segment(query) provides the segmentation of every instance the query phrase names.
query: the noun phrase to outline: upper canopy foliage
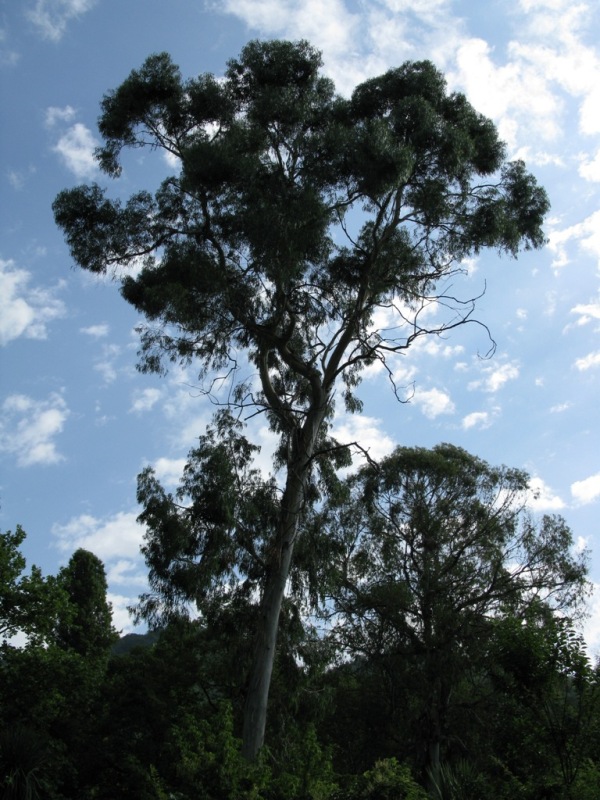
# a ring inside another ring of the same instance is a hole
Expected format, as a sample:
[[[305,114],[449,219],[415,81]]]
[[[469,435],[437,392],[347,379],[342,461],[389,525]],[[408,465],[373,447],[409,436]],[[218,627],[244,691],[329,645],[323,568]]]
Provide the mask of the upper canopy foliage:
[[[378,464],[370,464],[348,478],[313,516],[307,539],[314,550],[328,548],[312,578],[327,614],[334,612],[352,621],[354,643],[366,630],[397,640],[441,649],[480,638],[490,621],[508,616],[522,619],[530,608],[543,605],[565,616],[578,614],[589,586],[587,582],[587,552],[573,553],[573,536],[562,517],[545,515],[536,521],[526,505],[531,497],[528,474],[520,470],[493,466],[455,446],[444,443],[431,449],[399,447]]]
[[[321,55],[306,42],[250,42],[237,59],[230,61],[223,80],[207,75],[185,81],[167,54],[153,55],[117,89],[104,97],[99,125],[105,144],[96,152],[101,168],[114,178],[121,173],[121,152],[131,147],[161,148],[179,161],[180,171],[163,182],[154,195],[138,191],[125,203],[107,198],[96,184],[60,192],[53,207],[77,264],[95,273],[144,261],[140,274],[123,278],[122,295],[153,323],[142,336],[142,370],[161,370],[164,356],[172,360],[198,358],[204,370],[223,366],[237,347],[246,350],[258,366],[263,392],[252,400],[267,409],[279,430],[293,430],[311,402],[330,401],[334,381],[342,374],[350,391],[363,364],[409,345],[417,335],[448,329],[466,320],[473,309],[469,304],[428,330],[421,327],[418,310],[435,298],[436,285],[459,267],[461,260],[487,246],[515,255],[520,247],[538,247],[543,243],[542,220],[548,208],[547,196],[520,162],[508,163],[493,124],[474,110],[461,93],[447,93],[443,75],[429,62],[409,62],[357,87],[349,100],[336,95],[331,81],[320,75]],[[392,333],[372,328],[372,311],[381,306],[396,308],[398,325]],[[362,209],[364,222],[356,232],[347,212]]]

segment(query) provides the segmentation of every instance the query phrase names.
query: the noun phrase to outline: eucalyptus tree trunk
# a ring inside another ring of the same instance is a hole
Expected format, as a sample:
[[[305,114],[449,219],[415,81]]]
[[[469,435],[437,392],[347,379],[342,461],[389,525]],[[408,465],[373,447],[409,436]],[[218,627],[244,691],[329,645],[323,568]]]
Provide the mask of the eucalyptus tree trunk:
[[[281,509],[277,534],[273,547],[260,605],[254,654],[249,679],[244,713],[242,743],[242,754],[249,761],[255,760],[264,742],[269,690],[276,652],[279,619],[290,569],[299,520],[304,500],[305,488],[318,434],[327,409],[326,403],[310,411],[304,425],[296,433],[288,466],[286,483],[281,502]]]

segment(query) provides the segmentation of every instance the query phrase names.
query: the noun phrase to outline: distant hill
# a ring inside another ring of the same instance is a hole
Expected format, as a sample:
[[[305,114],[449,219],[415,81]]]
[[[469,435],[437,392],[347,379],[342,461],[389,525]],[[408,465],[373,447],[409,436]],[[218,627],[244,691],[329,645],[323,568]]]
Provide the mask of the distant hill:
[[[144,634],[130,633],[120,638],[113,646],[110,653],[115,656],[121,656],[126,655],[134,649],[139,647],[144,648],[152,647],[156,642],[160,635],[160,631],[149,631]]]

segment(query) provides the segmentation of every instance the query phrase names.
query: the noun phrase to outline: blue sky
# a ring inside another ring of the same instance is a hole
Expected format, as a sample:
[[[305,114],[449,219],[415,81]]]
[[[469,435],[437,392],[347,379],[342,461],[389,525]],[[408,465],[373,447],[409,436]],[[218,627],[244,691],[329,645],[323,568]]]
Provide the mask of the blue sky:
[[[60,189],[94,180],[107,183],[93,160],[100,100],[151,53],[168,50],[186,78],[206,71],[218,74],[251,38],[305,38],[323,51],[325,71],[345,95],[359,82],[410,59],[431,59],[446,73],[450,89],[464,91],[477,109],[495,120],[512,158],[522,158],[548,191],[552,203],[546,249],[512,260],[487,253],[466,265],[468,274],[456,288],[464,296],[483,294],[476,317],[488,326],[498,347],[490,360],[479,357],[490,347],[482,327],[457,328],[445,341],[422,340],[395,364],[396,383],[407,388],[408,403],[397,403],[382,372],[370,371],[360,390],[365,413],[335,420],[337,437],[360,441],[379,457],[398,444],[428,446],[444,441],[456,443],[490,462],[528,469],[538,492],[534,510],[562,514],[573,530],[577,546],[592,548],[591,579],[600,586],[600,435],[598,429],[600,374],[600,16],[596,3],[567,0],[370,0],[126,0],[6,0],[0,3],[0,75],[2,80],[0,262],[0,527],[6,531],[20,522],[28,533],[24,554],[47,573],[55,573],[77,547],[88,547],[105,561],[117,627],[131,629],[125,608],[144,587],[145,569],[138,552],[143,532],[136,522],[135,483],[138,472],[149,463],[170,486],[177,481],[187,452],[210,419],[213,409],[199,391],[193,371],[173,370],[165,379],[136,373],[136,315],[120,297],[114,281],[95,279],[73,267],[50,207]],[[124,197],[141,188],[152,189],[173,167],[159,156],[138,152],[127,160],[125,172],[110,192]],[[585,634],[593,654],[600,654],[600,588],[592,598]],[[271,435],[258,427],[252,433],[264,447],[262,462],[267,469]]]

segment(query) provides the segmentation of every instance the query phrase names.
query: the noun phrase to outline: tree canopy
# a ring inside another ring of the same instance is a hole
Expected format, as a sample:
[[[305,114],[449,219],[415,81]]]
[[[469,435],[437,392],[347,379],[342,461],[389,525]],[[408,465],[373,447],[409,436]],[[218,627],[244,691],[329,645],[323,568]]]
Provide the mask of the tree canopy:
[[[26,559],[19,550],[27,535],[21,526],[17,525],[15,531],[0,532],[0,637],[7,640],[19,633],[43,641],[53,634],[59,617],[65,611],[68,601],[59,581],[51,576],[45,578],[39,568],[33,564],[29,574],[26,574]]]
[[[103,100],[99,128],[105,142],[96,152],[101,169],[112,178],[121,175],[123,150],[140,148],[161,149],[179,165],[153,194],[143,189],[121,203],[95,184],[60,192],[53,211],[78,265],[93,272],[114,271],[122,277],[121,293],[149,322],[141,331],[140,369],[161,372],[169,362],[194,363],[202,379],[229,373],[234,387],[227,401],[263,413],[281,438],[276,461],[285,470],[276,523],[271,533],[256,634],[256,650],[248,687],[244,746],[247,757],[255,758],[262,744],[279,616],[310,476],[337,450],[327,435],[338,387],[350,411],[361,408],[355,393],[361,369],[379,359],[389,369],[389,356],[405,349],[422,335],[439,334],[473,319],[474,300],[460,301],[446,293],[447,282],[467,257],[489,247],[515,256],[519,249],[543,245],[542,220],[549,206],[546,195],[520,161],[510,163],[492,122],[476,112],[461,93],[447,93],[444,77],[429,61],[410,62],[357,86],[350,99],[338,96],[331,81],[321,74],[321,55],[306,42],[253,41],[229,64],[222,80],[207,74],[185,81],[167,53],[153,55]],[[242,355],[256,368],[249,381],[237,376]],[[384,308],[390,327],[377,327],[373,314]],[[432,304],[437,309],[433,317],[421,313]],[[134,275],[125,268],[141,265]]]
[[[69,610],[58,623],[56,634],[56,641],[59,646],[67,650],[71,649],[89,658],[106,655],[118,635],[112,624],[112,608],[106,597],[107,589],[106,575],[102,561],[92,553],[80,548],[73,553],[66,567],[61,569],[58,579],[68,598]]]
[[[423,715],[418,721],[418,735],[425,744],[425,765],[437,771],[447,732],[448,712],[457,687],[469,672],[476,673],[487,659],[499,625],[509,621],[518,627],[556,615],[565,623],[579,614],[587,589],[587,552],[574,553],[572,533],[562,517],[547,515],[536,521],[526,504],[532,495],[527,474],[520,470],[492,466],[456,446],[444,444],[431,449],[399,447],[380,463],[368,465],[347,479],[314,516],[306,532],[307,545],[321,554],[313,576],[314,595],[321,594],[320,613],[329,623],[337,652],[352,658],[404,660],[404,680],[420,698]],[[410,676],[410,663],[420,670],[416,683]]]

